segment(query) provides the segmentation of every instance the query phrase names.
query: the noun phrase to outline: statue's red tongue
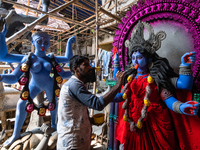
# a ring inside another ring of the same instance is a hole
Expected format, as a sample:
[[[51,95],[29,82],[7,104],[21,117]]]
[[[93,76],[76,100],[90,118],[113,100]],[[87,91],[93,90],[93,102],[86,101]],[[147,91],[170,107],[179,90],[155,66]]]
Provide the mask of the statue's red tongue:
[[[41,47],[41,50],[44,51],[44,47]]]
[[[139,65],[137,64],[135,64],[134,67],[136,69],[138,69]]]

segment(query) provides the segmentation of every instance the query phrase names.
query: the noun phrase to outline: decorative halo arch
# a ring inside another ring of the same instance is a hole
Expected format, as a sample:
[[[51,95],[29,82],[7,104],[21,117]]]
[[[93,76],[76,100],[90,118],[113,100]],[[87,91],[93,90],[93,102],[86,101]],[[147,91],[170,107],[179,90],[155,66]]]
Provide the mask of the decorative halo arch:
[[[119,56],[120,66],[123,71],[126,65],[128,65],[128,50],[125,46],[125,41],[130,38],[130,35],[134,27],[138,22],[140,20],[144,22],[154,23],[155,22],[159,20],[167,20],[179,23],[180,24],[185,27],[193,39],[193,46],[192,51],[196,51],[197,53],[197,60],[193,66],[193,71],[194,71],[193,75],[195,83],[196,84],[197,84],[198,74],[200,66],[200,53],[200,4],[198,1],[194,0],[145,0],[145,3],[141,0],[136,4],[138,5],[132,5],[131,11],[127,11],[126,16],[122,18],[122,23],[118,24],[118,26],[119,30],[116,30],[116,35],[114,38],[113,46],[117,47]]]

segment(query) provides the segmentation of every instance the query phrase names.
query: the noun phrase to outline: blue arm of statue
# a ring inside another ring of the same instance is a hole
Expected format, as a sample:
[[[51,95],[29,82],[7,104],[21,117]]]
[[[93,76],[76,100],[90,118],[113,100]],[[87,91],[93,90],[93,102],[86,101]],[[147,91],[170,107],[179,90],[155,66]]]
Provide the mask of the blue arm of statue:
[[[23,72],[20,71],[21,62],[14,70],[11,74],[2,74],[0,75],[1,79],[1,83],[2,82],[9,84],[13,84],[17,82],[18,82],[18,80],[23,73]]]
[[[177,79],[176,86],[178,89],[191,90],[193,85],[193,79],[192,75],[179,75],[179,78]]]
[[[115,53],[114,60],[114,78],[116,81],[116,75],[118,71],[122,71],[121,70],[119,62],[119,57],[117,53]],[[122,99],[123,93],[116,93],[118,94],[114,97],[113,102],[120,102],[124,101],[123,97]]]
[[[76,40],[75,36],[73,36],[69,38],[67,42],[65,53],[65,56],[55,56],[55,59],[57,63],[65,63],[69,62],[69,59],[73,56],[72,45],[72,44],[76,42]]]
[[[12,63],[20,63],[24,56],[25,55],[13,54],[8,54],[7,45],[6,46],[5,36],[7,32],[6,24],[5,22],[2,32],[0,32],[0,61],[2,61]]]
[[[126,101],[122,98],[123,94],[124,93],[117,93],[117,94],[114,98],[112,102],[117,102],[115,103]]]
[[[184,103],[176,103],[179,102],[177,99],[172,96],[170,97],[169,97],[166,99],[164,101],[169,109],[176,112],[178,111],[174,109],[178,109],[179,113],[189,115],[197,115],[199,107],[199,103],[195,101],[188,101]]]
[[[193,79],[192,74],[190,75],[184,74],[180,74],[178,80],[177,78],[176,87],[179,89],[191,90],[193,85]],[[184,54],[181,58],[181,63],[180,67],[192,68],[191,67],[191,63],[192,65],[195,61],[196,59],[196,52],[192,52]]]
[[[117,53],[115,53],[114,60],[114,78],[116,81],[116,74],[118,71],[122,71],[121,70],[119,62],[119,57]]]

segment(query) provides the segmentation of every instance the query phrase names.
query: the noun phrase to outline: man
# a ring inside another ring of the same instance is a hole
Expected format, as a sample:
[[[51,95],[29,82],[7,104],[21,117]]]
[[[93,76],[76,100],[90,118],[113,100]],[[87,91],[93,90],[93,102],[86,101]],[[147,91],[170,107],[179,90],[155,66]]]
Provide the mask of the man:
[[[87,57],[81,56],[76,55],[71,58],[69,62],[71,73],[75,74],[62,86],[60,96],[58,108],[58,123],[57,127],[58,135],[57,150],[73,150],[71,149],[79,150],[90,150],[91,128],[91,124],[89,118],[87,107],[102,111],[107,104],[111,102],[118,92],[123,84],[125,72],[119,72],[116,74],[117,82],[113,87],[108,93],[101,97],[97,97],[97,96],[89,92],[84,85],[88,77],[90,77],[92,72],[92,68],[89,63],[89,59]]]

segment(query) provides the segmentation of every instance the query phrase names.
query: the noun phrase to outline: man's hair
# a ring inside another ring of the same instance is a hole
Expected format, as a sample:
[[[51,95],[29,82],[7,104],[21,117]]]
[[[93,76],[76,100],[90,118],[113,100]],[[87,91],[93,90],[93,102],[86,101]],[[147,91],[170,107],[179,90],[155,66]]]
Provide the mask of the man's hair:
[[[75,73],[73,69],[75,67],[76,68],[80,66],[85,60],[88,60],[89,61],[88,57],[79,55],[75,55],[69,60],[69,64],[70,70],[72,73],[73,75]]]

